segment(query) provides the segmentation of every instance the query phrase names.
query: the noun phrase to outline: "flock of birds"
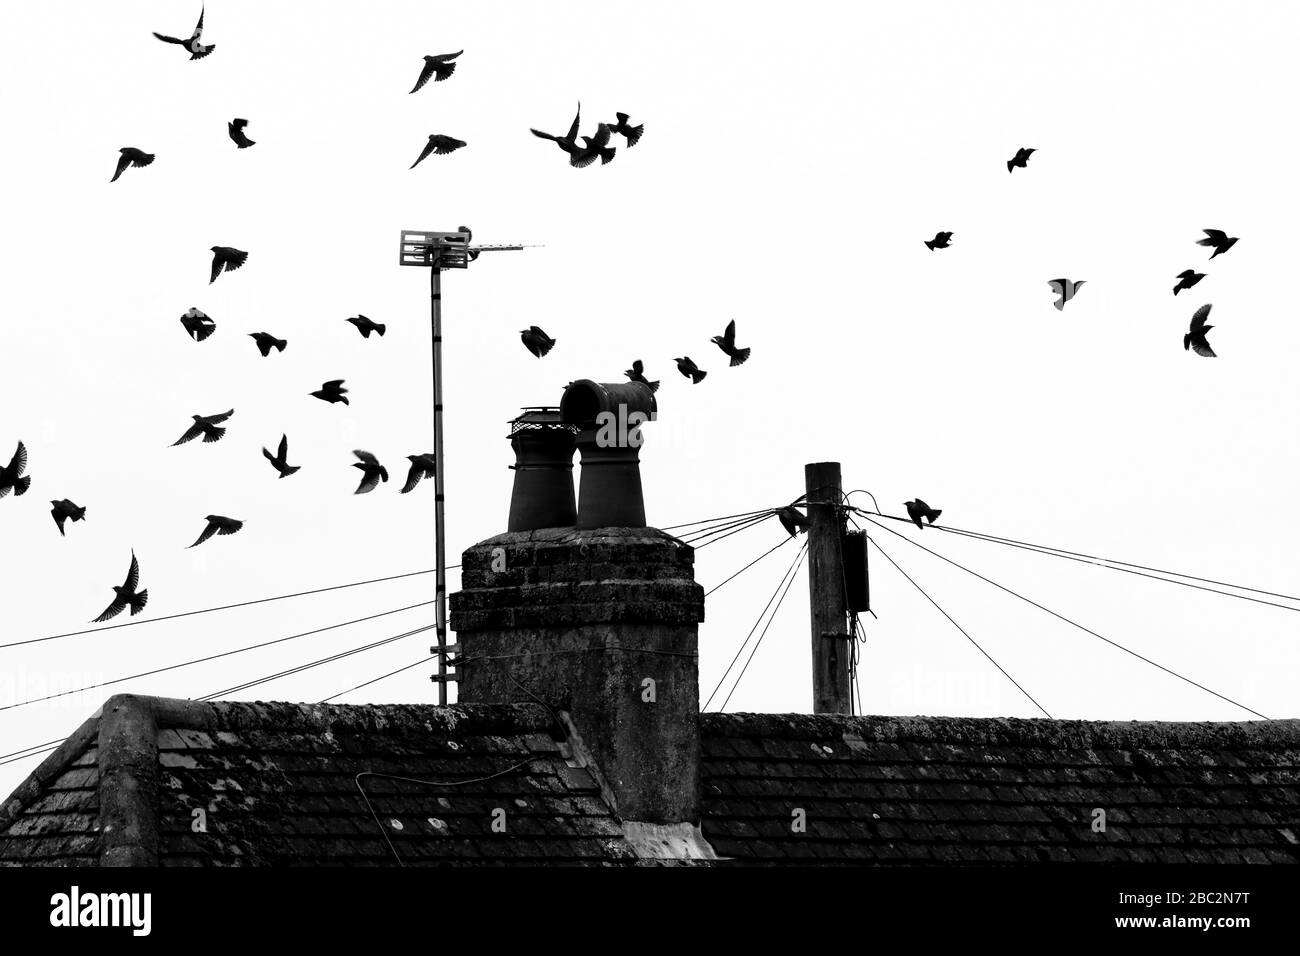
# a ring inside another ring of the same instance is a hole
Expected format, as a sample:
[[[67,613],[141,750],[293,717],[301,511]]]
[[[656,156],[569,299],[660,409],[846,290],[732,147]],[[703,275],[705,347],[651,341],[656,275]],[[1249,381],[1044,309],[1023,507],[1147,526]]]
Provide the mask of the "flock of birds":
[[[532,131],[557,143],[570,157],[571,166],[585,167],[600,159],[602,165],[611,161],[616,150],[608,144],[612,133],[623,135],[629,147],[639,142],[645,127],[631,125],[627,115],[619,112],[615,123],[600,123],[594,136],[581,138],[586,145],[577,144],[577,117],[568,136],[558,137]],[[148,600],[148,590],[139,588],[140,568],[134,550],[125,583],[113,587],[114,600],[93,622],[104,622],[129,609],[132,616],[142,612]],[[222,441],[235,410],[212,414],[193,414],[191,423],[172,446],[179,446],[200,438],[204,444]],[[0,469],[0,499],[13,492],[17,499],[31,487],[32,476],[26,473],[29,453],[21,439],[10,462]],[[389,471],[372,452],[353,450],[361,477],[354,494],[366,494],[389,481]],[[421,90],[429,81],[443,81],[454,73],[460,52],[427,56],[411,94]],[[211,246],[212,256],[209,285],[222,275],[243,268],[250,254],[233,246]],[[155,32],[157,40],[187,49],[191,61],[208,57],[217,47],[203,42],[205,9],[190,36],[184,39]],[[202,343],[215,333],[218,323],[195,306],[179,318],[183,329],[195,342]],[[412,492],[423,478],[435,475],[436,461],[432,452],[407,455],[409,466],[401,494]],[[235,517],[207,514],[204,527],[190,548],[199,546],[215,536],[235,535],[245,524]],[[85,521],[86,507],[65,498],[51,501],[51,513],[61,536],[66,536],[66,522]],[[149,167],[157,156],[133,146],[122,147],[111,182],[116,182],[127,169]],[[281,480],[301,471],[301,466],[288,463],[288,437],[282,434],[276,453],[264,447],[261,452]],[[327,403],[350,405],[344,378],[326,381],[310,395]],[[432,154],[449,153],[466,145],[462,140],[434,133],[411,168]],[[284,351],[289,342],[266,331],[248,332],[263,359]],[[241,150],[257,145],[247,134],[248,119],[236,118],[228,123],[229,138]],[[362,314],[347,319],[365,339],[386,334],[386,326]],[[542,348],[543,333],[535,354],[545,354],[555,342],[549,339]]]
[[[1214,327],[1207,322],[1212,306],[1206,303],[1195,311],[1183,339],[1184,349],[1211,359],[1217,355],[1208,342],[1207,334]],[[791,538],[808,529],[809,520],[793,504],[777,510],[778,519]],[[904,502],[909,518],[920,528],[937,521],[943,509],[933,509],[920,498]],[[1218,229],[1204,229],[1205,236],[1195,244],[1212,248],[1210,260],[1226,252],[1239,240]],[[1074,298],[1085,280],[1049,279],[1049,286],[1058,298],[1053,304],[1058,311],[1063,310],[1066,303]],[[1174,295],[1193,287],[1207,275],[1187,268],[1176,276],[1177,282],[1172,290]],[[1022,146],[1006,164],[1009,174],[1017,168],[1027,169],[1030,156],[1038,150]],[[922,241],[930,251],[950,248],[954,232],[938,231],[933,239]],[[641,371],[639,362],[625,374],[630,376]],[[734,345],[734,323],[727,328]],[[716,336],[714,340],[727,351]]]
[[[1206,335],[1214,327],[1205,323],[1212,306],[1208,304],[1197,309],[1184,336],[1184,348],[1204,357],[1213,358],[1217,355],[1210,346]],[[1239,239],[1217,229],[1204,229],[1205,237],[1196,241],[1199,245],[1213,248],[1210,259],[1228,251]],[[1058,298],[1053,304],[1058,311],[1063,310],[1066,303],[1074,298],[1085,280],[1049,279],[1049,286]],[[1173,289],[1174,295],[1196,285],[1206,274],[1188,268],[1176,276],[1177,282]],[[949,248],[954,233],[950,231],[939,231],[932,240],[924,240],[924,245],[932,251]],[[1009,174],[1017,168],[1027,168],[1029,157],[1037,149],[1021,147],[1007,164]]]
[[[736,342],[736,324],[734,319],[728,323],[722,335],[712,336],[711,341],[729,358],[731,367],[741,365],[749,358],[752,351],[751,347],[737,347]],[[549,354],[557,340],[535,325],[520,332],[521,340],[530,353],[539,358]],[[708,375],[707,371],[701,370],[689,356],[673,358],[678,371],[694,384],[698,384]],[[646,379],[644,363],[637,358],[624,374],[632,381],[647,385],[653,393],[662,383]]]
[[[575,168],[609,164],[617,152],[610,139],[621,135],[629,149],[643,138],[644,125],[632,125],[627,114],[617,112],[615,122],[598,122],[593,136],[580,136],[581,103],[567,132],[561,136],[531,128],[533,135],[556,144]],[[149,591],[139,588],[139,563],[133,551],[125,584],[113,587],[115,599],[94,621],[105,622],[128,608],[133,616],[146,606]],[[221,441],[234,408],[223,413],[192,416],[192,423],[173,445],[181,445],[200,437],[205,444]],[[32,479],[26,472],[28,452],[21,440],[13,457],[0,471],[0,499],[13,491],[18,498],[28,491]],[[417,93],[431,81],[440,82],[452,77],[463,51],[427,56],[410,94]],[[353,451],[361,478],[354,494],[369,493],[390,478],[387,470],[374,454],[360,449]],[[1207,339],[1210,304],[1196,310],[1184,339],[1184,348],[1204,357],[1216,357]],[[250,253],[230,246],[212,246],[210,284],[223,274],[243,268]],[[217,47],[203,43],[204,10],[189,39],[153,33],[157,40],[186,48],[192,61],[208,57]],[[736,323],[732,319],[721,334],[711,338],[734,368],[749,359],[752,349],[736,345]],[[409,469],[401,493],[410,493],[424,477],[434,476],[436,463],[432,453],[408,455]],[[243,526],[243,521],[223,515],[207,515],[205,526],[190,549],[216,536],[236,534]],[[183,329],[197,342],[203,342],[216,331],[215,320],[193,307],[180,318]],[[467,146],[465,141],[443,134],[432,134],[410,169],[432,155],[445,155]],[[557,341],[535,324],[520,332],[522,344],[538,359],[550,353]],[[66,536],[65,523],[85,520],[86,509],[65,498],[51,501],[51,513],[61,535]],[[135,147],[122,147],[111,182],[116,182],[127,168],[151,166],[156,156]],[[261,452],[282,480],[301,469],[288,463],[288,435],[282,435],[275,454],[264,447]],[[308,394],[325,402],[350,404],[344,379],[333,379]],[[935,523],[941,513],[918,498],[904,503],[910,518],[920,528]],[[249,334],[263,358],[285,350],[288,341],[261,330]],[[1085,280],[1050,279],[1058,310],[1075,297]],[[809,520],[792,505],[777,511],[781,524],[792,537],[807,529]],[[1211,259],[1229,250],[1238,240],[1220,230],[1208,229],[1198,245],[1213,247]],[[256,145],[246,134],[248,119],[237,118],[228,122],[229,137],[240,150]],[[365,339],[386,334],[386,326],[360,314],[348,319]],[[695,385],[708,375],[688,356],[674,358],[678,371]],[[637,358],[624,375],[656,392],[661,383],[647,379],[644,363]],[[1194,287],[1206,275],[1188,268],[1178,275],[1173,294]],[[1034,148],[1020,148],[1007,163],[1008,172],[1027,167]],[[942,231],[923,243],[931,251],[950,248],[954,232]]]

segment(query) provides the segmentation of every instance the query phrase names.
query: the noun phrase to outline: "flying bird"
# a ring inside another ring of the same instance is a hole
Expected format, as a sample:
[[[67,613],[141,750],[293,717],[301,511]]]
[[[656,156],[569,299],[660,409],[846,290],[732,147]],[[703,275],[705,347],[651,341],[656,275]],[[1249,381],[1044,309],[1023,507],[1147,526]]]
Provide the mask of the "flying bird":
[[[684,376],[692,379],[693,384],[697,384],[703,380],[708,373],[699,369],[693,361],[688,357],[674,358],[674,360],[680,373]]]
[[[86,510],[84,506],[80,507],[68,499],[51,500],[52,509],[51,514],[60,532],[61,536],[65,536],[65,523],[70,517],[74,522],[84,520]]]
[[[525,330],[521,330],[521,340],[527,349],[539,359],[549,353],[557,341],[550,337],[539,327],[534,325]]]
[[[910,518],[919,528],[923,528],[923,517],[932,526],[942,513],[942,509],[932,509],[920,498],[904,503]]]
[[[806,531],[810,525],[809,519],[801,512],[792,506],[788,506],[777,510],[778,519],[786,531],[791,537],[795,537],[798,533]]]
[[[15,497],[23,495],[29,488],[31,480],[30,476],[23,475],[27,462],[27,451],[23,442],[19,440],[15,453],[8,466],[0,468],[0,498],[7,496],[11,490],[15,492]]]
[[[267,357],[273,348],[282,353],[287,345],[287,340],[279,339],[268,333],[264,332],[248,333],[255,341],[258,349],[263,357]]]
[[[313,396],[330,403],[342,403],[350,406],[349,399],[345,395],[349,390],[343,386],[344,379],[326,381],[319,390],[309,393]]]
[[[1180,291],[1188,289],[1197,284],[1201,279],[1205,277],[1205,273],[1198,273],[1191,269],[1187,269],[1177,275],[1178,282],[1173,289],[1173,294],[1177,295]]]
[[[180,321],[188,334],[197,342],[202,342],[216,330],[216,323],[207,315],[195,307],[193,307],[180,317]]]
[[[224,435],[227,429],[219,425],[233,415],[233,408],[227,412],[208,416],[192,415],[194,422],[173,445],[173,447],[192,440],[202,434],[204,444],[219,441]]]
[[[231,139],[237,146],[238,148],[243,149],[255,145],[255,142],[248,138],[244,131],[247,126],[249,121],[247,119],[235,118],[228,123],[228,132]]]
[[[652,392],[656,392],[660,384],[660,381],[648,381],[644,375],[644,366],[642,360],[638,359],[633,362],[632,367],[623,373],[632,381],[647,385]]]
[[[225,535],[233,534],[241,529],[243,525],[243,521],[219,515],[206,515],[207,525],[195,542],[186,549],[193,548],[203,543],[216,534]]]
[[[354,450],[353,454],[360,460],[352,464],[352,467],[360,469],[363,473],[360,483],[354,494],[368,493],[374,490],[381,481],[388,482],[388,472],[378,461],[374,455],[366,451],[360,450]]]
[[[1075,297],[1080,286],[1084,284],[1086,280],[1073,281],[1066,279],[1055,279],[1049,281],[1049,285],[1061,298],[1054,303],[1056,310],[1063,310],[1065,303]]]
[[[262,452],[264,456],[278,472],[281,479],[290,475],[300,470],[300,466],[292,466],[287,463],[287,435],[282,435],[276,455],[272,455],[269,450],[263,447]]]
[[[137,558],[132,551],[132,560],[126,580],[122,586],[112,586],[116,596],[113,601],[92,623],[104,622],[116,616],[129,606],[132,617],[143,610],[147,603],[148,593],[147,589],[137,591],[139,580],[139,567]]]
[[[430,134],[427,143],[414,163],[408,168],[412,169],[432,153],[443,155],[451,153],[467,145],[467,143],[449,136],[438,134]]]
[[[1016,167],[1027,168],[1027,163],[1030,156],[1037,149],[1021,147],[1012,159],[1007,161],[1007,166],[1009,173]]]
[[[577,142],[580,119],[580,102],[578,103],[578,111],[567,133],[563,136],[558,136],[540,131],[534,128],[529,129],[536,136],[556,143],[564,152],[570,156],[570,165],[578,165],[572,160],[582,151]]]
[[[120,155],[115,172],[110,182],[115,182],[129,166],[142,167],[149,165],[155,160],[155,154],[151,154],[134,147],[122,147],[120,151]]]
[[[230,247],[215,246],[210,248],[213,254],[213,258],[211,271],[210,284],[222,273],[223,269],[228,272],[240,268],[246,261],[249,253]]]
[[[949,231],[937,232],[933,240],[925,241],[924,245],[932,251],[937,248],[949,248],[953,233]]]
[[[723,335],[711,337],[711,341],[716,344],[726,354],[730,357],[730,365],[734,367],[744,363],[748,358],[751,352],[750,348],[737,349],[735,345],[736,327],[734,318],[729,323],[725,330]]]
[[[376,332],[382,337],[385,333],[386,329],[386,325],[375,322],[363,315],[359,314],[356,316],[345,320],[354,325],[359,331],[363,338],[369,338],[372,332]]]
[[[452,62],[465,51],[461,50],[455,53],[424,56],[424,65],[414,87],[409,92],[414,93],[419,90],[432,78],[437,82],[443,81],[452,75],[456,68],[456,63]]]
[[[1215,247],[1210,257],[1212,259],[1218,255],[1226,252],[1238,241],[1238,237],[1228,237],[1225,232],[1215,229],[1204,229],[1207,238],[1196,241],[1198,245]]]
[[[1205,323],[1212,307],[1209,303],[1199,308],[1194,314],[1191,321],[1189,330],[1184,337],[1184,350],[1190,350],[1203,357],[1216,357],[1216,354],[1208,343],[1207,334],[1214,326]]]
[[[617,122],[613,124],[607,124],[612,133],[617,133],[624,136],[628,148],[635,146],[642,136],[644,131],[644,125],[631,126],[628,121],[629,117],[627,113],[616,112]]]
[[[435,476],[436,462],[434,453],[406,456],[411,463],[405,485],[400,489],[400,493],[405,494],[410,492],[418,485],[422,478]]]
[[[153,32],[154,36],[163,42],[185,46],[191,53],[190,59],[194,60],[205,57],[215,49],[215,45],[205,45],[201,43],[205,11],[201,7],[201,15],[191,37],[185,40]]]
[[[583,136],[582,138],[587,147],[571,155],[571,165],[581,168],[591,165],[598,157],[601,161],[601,165],[606,164],[612,160],[616,152],[616,148],[608,145],[611,133],[610,128],[607,124],[599,123],[595,137]]]

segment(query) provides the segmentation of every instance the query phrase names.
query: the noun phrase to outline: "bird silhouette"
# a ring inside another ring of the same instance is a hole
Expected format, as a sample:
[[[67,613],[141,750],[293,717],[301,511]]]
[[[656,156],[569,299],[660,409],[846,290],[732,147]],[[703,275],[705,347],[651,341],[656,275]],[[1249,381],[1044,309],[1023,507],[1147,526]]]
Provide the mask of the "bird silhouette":
[[[201,342],[214,333],[217,324],[211,318],[196,307],[193,307],[180,317],[180,321],[188,334],[197,342]]]
[[[527,349],[539,359],[549,353],[556,343],[556,340],[550,337],[539,327],[534,325],[527,329],[521,331],[521,340]]]
[[[750,348],[737,349],[735,345],[736,327],[735,320],[731,320],[725,330],[723,335],[711,337],[711,341],[716,344],[724,353],[730,357],[730,365],[734,367],[744,363],[752,353]]]
[[[385,333],[386,329],[386,325],[375,322],[363,315],[359,314],[356,316],[345,320],[354,325],[358,330],[363,338],[369,338],[372,332],[376,332],[382,337]]]
[[[570,162],[573,166],[584,168],[592,164],[598,157],[601,161],[601,165],[606,164],[612,160],[616,152],[616,148],[608,145],[611,133],[610,128],[607,124],[601,123],[597,127],[597,131],[594,137],[585,136],[581,137],[586,145],[584,149],[572,154]]]
[[[145,608],[148,598],[148,589],[137,591],[139,580],[139,566],[137,558],[132,551],[131,565],[126,580],[122,586],[112,586],[116,596],[113,601],[92,623],[104,622],[116,616],[129,606],[133,617]]]
[[[193,33],[188,41],[154,32],[153,35],[158,39],[166,43],[181,45],[187,48],[191,54],[190,60],[194,60],[205,57],[215,49],[215,45],[202,45],[201,40],[203,29],[205,9],[201,7],[201,14]]]
[[[287,340],[279,339],[268,333],[264,332],[248,333],[254,339],[258,349],[263,357],[267,357],[273,348],[282,353],[287,345]]]
[[[78,506],[69,499],[51,500],[52,509],[51,514],[60,532],[61,536],[65,536],[65,523],[69,518],[75,522],[84,520],[86,508]]]
[[[949,231],[945,231],[937,232],[933,240],[925,241],[924,245],[932,251],[937,248],[949,248],[953,233]]]
[[[540,131],[534,128],[529,129],[536,136],[554,142],[563,151],[570,156],[570,165],[577,165],[572,159],[582,151],[577,142],[581,110],[579,101],[577,113],[568,132],[563,136],[558,136]]]
[[[211,271],[210,284],[224,271],[232,271],[241,267],[246,261],[249,253],[230,247],[215,246],[210,248],[213,254]]]
[[[281,479],[295,473],[300,470],[300,466],[292,466],[287,463],[287,435],[282,435],[276,455],[272,455],[269,450],[263,447],[262,452],[264,456],[278,472]]]
[[[795,537],[799,533],[807,531],[810,525],[809,519],[801,512],[792,506],[786,506],[777,511],[778,520],[791,537]]]
[[[227,431],[226,427],[220,427],[220,423],[225,421],[233,415],[233,408],[227,412],[208,416],[192,415],[194,422],[171,447],[188,442],[202,434],[204,444],[219,441]]]
[[[243,528],[243,521],[219,515],[206,515],[207,525],[194,543],[187,548],[193,548],[205,542],[214,535],[231,535]]]
[[[1084,284],[1086,280],[1073,281],[1066,279],[1055,279],[1049,281],[1049,285],[1061,298],[1054,303],[1056,310],[1063,310],[1065,303],[1075,297],[1080,286]]]
[[[342,403],[346,405],[350,405],[349,399],[345,395],[349,390],[343,386],[344,379],[326,381],[319,390],[309,393],[313,396],[330,403]]]
[[[432,78],[437,82],[443,81],[452,75],[456,68],[456,63],[452,62],[465,51],[461,50],[455,53],[424,56],[424,65],[414,86],[409,92],[414,93],[421,89]]]
[[[1027,168],[1027,163],[1030,156],[1037,149],[1021,147],[1012,159],[1007,161],[1008,172],[1012,172],[1015,167]]]
[[[228,132],[231,140],[236,144],[238,148],[243,149],[255,145],[255,142],[248,138],[244,131],[247,126],[249,121],[247,119],[235,118],[228,123]]]
[[[409,168],[412,169],[431,154],[446,155],[467,145],[467,143],[449,136],[438,134],[430,134],[427,143],[415,161]]]
[[[910,518],[919,528],[923,528],[923,517],[932,526],[942,513],[942,509],[933,509],[922,500],[918,498],[904,503]]]
[[[1225,232],[1215,229],[1204,229],[1207,238],[1196,241],[1198,245],[1214,247],[1214,251],[1209,258],[1212,259],[1218,255],[1226,252],[1238,241],[1238,237],[1228,237]]]
[[[1209,303],[1198,309],[1192,317],[1189,330],[1184,337],[1184,350],[1190,350],[1203,357],[1218,357],[1207,341],[1207,334],[1214,326],[1205,323],[1212,307]]]
[[[692,384],[698,384],[707,376],[707,372],[699,369],[693,361],[688,357],[674,358],[674,360],[680,373],[684,376],[692,379]]]
[[[12,489],[16,497],[23,495],[30,487],[31,477],[23,474],[27,464],[27,451],[23,442],[19,440],[15,453],[6,467],[0,468],[0,498],[7,496]]]
[[[360,469],[363,473],[360,483],[354,494],[362,494],[371,492],[376,488],[380,481],[388,482],[388,472],[378,461],[374,455],[366,451],[354,449],[353,454],[360,460],[352,464],[352,467]]]
[[[656,392],[660,385],[660,381],[648,381],[644,375],[644,366],[642,360],[638,359],[633,362],[632,367],[623,373],[632,381],[647,385],[652,392]]]
[[[1180,291],[1188,289],[1197,284],[1201,279],[1205,277],[1205,273],[1198,273],[1191,269],[1187,269],[1177,275],[1178,282],[1173,289],[1173,294],[1177,295]]]
[[[109,182],[115,182],[129,166],[142,167],[150,165],[155,160],[155,154],[151,154],[133,147],[124,147],[120,149],[120,154],[113,177]]]
[[[410,492],[418,485],[422,478],[435,476],[436,470],[436,459],[432,452],[419,455],[412,455],[406,456],[411,463],[405,485],[400,489],[400,493],[405,494]]]
[[[644,125],[633,126],[628,123],[629,118],[627,113],[616,112],[617,123],[607,124],[612,133],[617,133],[624,136],[628,148],[635,146],[642,136],[644,131]]]

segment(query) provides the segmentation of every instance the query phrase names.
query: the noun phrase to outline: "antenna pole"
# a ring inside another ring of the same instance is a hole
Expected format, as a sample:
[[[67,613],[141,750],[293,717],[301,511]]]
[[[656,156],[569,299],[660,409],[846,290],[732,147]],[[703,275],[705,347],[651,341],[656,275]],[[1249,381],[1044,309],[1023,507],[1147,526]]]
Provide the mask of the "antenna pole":
[[[445,537],[444,520],[445,508],[443,428],[442,331],[440,265],[435,260],[430,270],[431,280],[432,358],[434,446],[435,466],[434,480],[435,488],[435,614],[438,655],[438,692],[440,705],[447,705],[447,635]]]

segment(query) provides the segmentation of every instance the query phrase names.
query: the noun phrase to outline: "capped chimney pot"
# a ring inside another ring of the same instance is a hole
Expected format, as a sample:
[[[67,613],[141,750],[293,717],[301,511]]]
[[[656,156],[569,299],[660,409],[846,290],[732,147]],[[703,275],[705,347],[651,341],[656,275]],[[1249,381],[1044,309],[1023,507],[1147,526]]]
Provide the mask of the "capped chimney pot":
[[[526,531],[558,527],[574,527],[577,518],[572,471],[576,428],[562,422],[559,410],[552,407],[531,407],[511,422],[510,440],[516,455],[516,463],[511,467],[515,472],[508,522],[508,531]]]
[[[581,454],[582,472],[579,492],[576,525],[580,529],[608,527],[646,527],[646,521],[639,465],[640,427],[656,418],[657,404],[652,390],[642,382],[598,383],[591,380],[580,380],[568,384],[560,403],[560,415],[563,422],[578,428],[577,446]]]

